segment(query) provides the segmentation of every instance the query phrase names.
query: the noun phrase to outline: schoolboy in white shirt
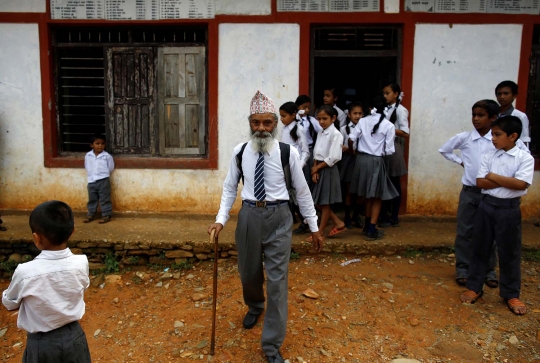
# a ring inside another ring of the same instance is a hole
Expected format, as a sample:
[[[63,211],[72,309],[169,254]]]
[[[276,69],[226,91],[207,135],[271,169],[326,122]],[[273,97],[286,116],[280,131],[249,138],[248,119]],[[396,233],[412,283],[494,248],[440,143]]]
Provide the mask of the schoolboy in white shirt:
[[[528,147],[531,140],[529,126],[529,119],[525,113],[516,109],[512,105],[518,94],[518,85],[512,81],[507,80],[500,83],[496,86],[495,93],[500,106],[500,112],[499,117],[508,116],[516,116],[521,120],[523,129],[520,138],[521,141]]]
[[[520,271],[522,234],[521,229],[521,212],[520,207],[521,197],[526,194],[528,187],[532,184],[534,169],[534,159],[528,152],[520,149],[516,146],[516,142],[519,138],[522,130],[522,124],[520,119],[514,116],[506,116],[498,119],[492,124],[492,142],[497,150],[484,155],[477,176],[477,187],[482,188],[483,198],[478,208],[474,224],[474,243],[475,247],[469,268],[466,285],[468,290],[461,295],[461,302],[474,303],[483,295],[483,287],[487,265],[494,240],[498,251],[500,271],[500,295],[506,302],[510,310],[517,315],[524,315],[527,310],[526,305],[519,299],[520,295],[521,275]]]
[[[114,169],[114,161],[111,155],[105,151],[106,142],[104,135],[96,135],[91,137],[90,144],[92,150],[87,153],[85,157],[85,166],[88,176],[88,201],[87,205],[88,213],[86,219],[83,220],[83,223],[88,223],[94,220],[94,217],[97,211],[98,201],[101,208],[102,219],[98,222],[102,225],[111,221],[112,209],[111,194],[110,175]]]
[[[72,209],[64,202],[52,200],[38,205],[32,212],[29,219],[34,244],[41,252],[34,260],[18,265],[13,275],[11,285],[2,293],[2,302],[8,310],[19,309],[17,324],[19,328],[27,331],[27,343],[23,358],[23,363],[58,362],[73,362],[82,363],[91,362],[89,350],[85,334],[78,322],[85,313],[84,292],[89,287],[89,265],[86,255],[74,255],[66,245],[74,230],[74,221]]]

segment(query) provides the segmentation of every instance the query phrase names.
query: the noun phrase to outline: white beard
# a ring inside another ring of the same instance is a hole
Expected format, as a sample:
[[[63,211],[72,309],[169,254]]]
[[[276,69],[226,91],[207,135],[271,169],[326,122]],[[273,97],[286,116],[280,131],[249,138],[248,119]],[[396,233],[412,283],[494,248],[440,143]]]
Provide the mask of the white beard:
[[[256,131],[254,132],[250,127],[252,146],[253,151],[257,152],[268,153],[272,148],[274,144],[274,140],[277,134],[277,127],[275,127],[271,133],[266,131],[262,132]],[[266,137],[258,137],[261,135],[266,135]]]

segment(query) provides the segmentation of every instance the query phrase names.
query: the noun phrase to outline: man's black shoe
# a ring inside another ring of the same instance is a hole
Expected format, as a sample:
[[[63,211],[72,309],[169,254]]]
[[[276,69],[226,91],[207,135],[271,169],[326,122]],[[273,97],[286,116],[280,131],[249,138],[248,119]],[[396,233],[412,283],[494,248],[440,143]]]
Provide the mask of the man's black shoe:
[[[284,363],[284,360],[279,351],[278,351],[276,355],[274,356],[267,356],[268,359],[268,363]]]
[[[243,320],[243,326],[245,329],[249,329],[253,328],[256,324],[260,315],[261,314],[253,314],[249,312],[245,315],[245,316]]]

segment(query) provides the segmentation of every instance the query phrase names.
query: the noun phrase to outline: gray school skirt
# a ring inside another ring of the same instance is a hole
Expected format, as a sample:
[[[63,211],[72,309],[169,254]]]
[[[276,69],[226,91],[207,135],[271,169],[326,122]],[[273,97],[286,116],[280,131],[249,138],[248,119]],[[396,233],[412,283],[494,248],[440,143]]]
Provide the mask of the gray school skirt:
[[[340,179],[342,182],[349,183],[351,182],[353,176],[356,159],[356,154],[343,153],[341,162],[342,160],[340,171]]]
[[[394,177],[406,175],[407,171],[405,162],[404,157],[404,151],[405,139],[401,137],[397,136],[394,143],[395,149],[395,153],[384,157],[386,169],[387,173],[389,177]]]
[[[392,184],[386,173],[383,157],[363,153],[357,154],[357,156],[350,188],[350,193],[369,198],[375,198],[385,200],[389,200],[398,196],[398,193]]]
[[[313,184],[312,197],[315,205],[329,205],[342,202],[341,185],[339,175],[339,171],[335,165],[332,167],[328,167],[324,168],[319,171],[319,182]]]

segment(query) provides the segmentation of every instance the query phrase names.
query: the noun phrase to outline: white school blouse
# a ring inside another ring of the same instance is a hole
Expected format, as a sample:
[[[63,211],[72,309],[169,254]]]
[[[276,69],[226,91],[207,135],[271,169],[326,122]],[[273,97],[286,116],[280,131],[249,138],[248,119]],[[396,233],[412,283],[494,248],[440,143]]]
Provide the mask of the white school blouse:
[[[313,152],[314,156],[314,160],[324,161],[330,167],[334,166],[337,162],[341,160],[342,155],[342,151],[343,137],[333,124],[318,133],[317,140]]]
[[[278,141],[274,139],[274,144],[270,152],[264,154],[264,181],[266,196],[266,201],[289,200],[289,195],[286,187],[285,178],[282,167],[280,150]],[[293,186],[296,192],[296,196],[301,213],[304,218],[305,223],[309,225],[311,233],[318,231],[317,222],[317,217],[310,191],[301,168],[298,153],[295,148],[291,148],[289,161],[291,173],[292,188]],[[234,148],[230,163],[229,170],[223,185],[223,191],[221,199],[220,208],[215,222],[225,225],[229,218],[229,212],[236,199],[240,173],[236,163],[236,155],[239,153],[243,143],[241,143]],[[244,186],[241,193],[242,200],[256,200],[254,193],[254,173],[256,164],[258,157],[258,152],[253,150],[251,140],[247,144],[242,157],[242,169],[244,176]]]
[[[90,150],[85,156],[85,168],[87,172],[88,178],[88,183],[92,183],[99,180],[110,177],[110,175],[114,169],[114,161],[112,156],[108,152],[104,151],[96,156],[93,150]]]
[[[300,164],[302,169],[306,164],[309,159],[310,155],[308,144],[306,138],[305,132],[302,126],[295,121],[293,121],[288,125],[284,126],[281,133],[281,141],[295,147],[298,152],[300,156]],[[292,129],[297,125],[297,130],[296,130],[299,139],[295,141],[290,134]]]
[[[8,310],[19,309],[17,324],[19,328],[31,333],[40,332],[47,332],[63,326],[71,322],[80,320],[85,313],[84,292],[89,286],[89,266],[87,257],[83,255],[74,255],[69,248],[58,251],[44,250],[32,261],[18,265],[14,273],[9,288],[2,293],[2,302]]]
[[[520,149],[517,146],[508,151],[505,151],[501,149],[490,152],[483,156],[477,176],[477,178],[485,178],[487,174],[491,172],[503,176],[515,178],[525,182],[530,186],[533,180],[534,166],[534,158],[527,152]],[[506,199],[520,197],[526,194],[528,190],[515,190],[502,187],[491,189],[482,189],[482,193],[490,195],[494,197]]]
[[[314,117],[310,116],[304,116],[300,119],[299,123],[303,128],[304,133],[305,133],[308,146],[310,145],[314,146],[313,143],[313,139],[310,133],[309,126],[309,124],[313,124],[314,130],[316,134],[322,130],[322,128],[319,123]]]
[[[370,134],[373,128],[380,120],[380,114],[374,114],[362,118],[351,132],[349,137],[353,142],[353,147],[360,152],[376,156],[392,155],[395,151],[394,143],[395,133],[395,126],[385,118],[380,124],[378,129],[374,134]]]
[[[462,184],[469,186],[476,186],[476,179],[482,158],[486,153],[495,151],[496,149],[492,143],[492,137],[491,130],[482,137],[476,129],[470,132],[463,132],[454,136],[450,139],[438,150],[444,158],[455,163],[460,165],[463,163],[464,169],[464,173],[462,177]],[[516,144],[518,148],[529,152],[524,143],[518,140]],[[455,154],[454,150],[461,150],[461,157]]]
[[[337,118],[339,122],[340,128],[343,126],[345,126],[347,122],[347,116],[345,112],[336,105],[334,104],[333,108],[337,111],[338,115]]]
[[[400,104],[396,110],[396,121],[394,124],[396,130],[400,130],[410,135],[409,122],[408,120],[409,114],[408,110],[405,107]],[[384,112],[387,119],[389,120],[391,116],[394,111],[396,103],[390,105],[388,109]]]

